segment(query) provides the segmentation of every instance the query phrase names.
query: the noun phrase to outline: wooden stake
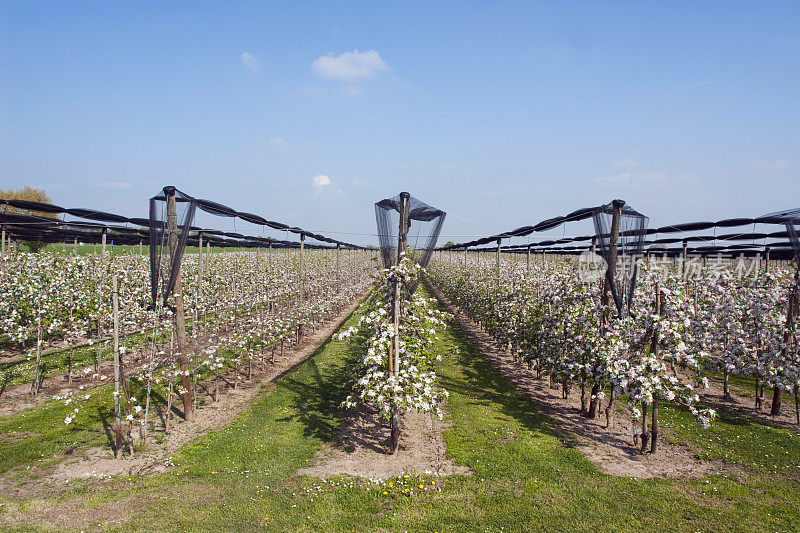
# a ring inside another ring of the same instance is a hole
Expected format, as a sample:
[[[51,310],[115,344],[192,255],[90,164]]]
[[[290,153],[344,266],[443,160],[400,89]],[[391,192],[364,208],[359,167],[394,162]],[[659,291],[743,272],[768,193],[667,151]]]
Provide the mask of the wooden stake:
[[[33,382],[32,383],[31,394],[34,395],[38,394],[39,389],[41,356],[42,352],[43,336],[41,320],[41,313],[39,311],[37,319],[37,337],[36,360],[36,364]],[[41,302],[39,305],[39,309],[41,312]]]
[[[393,364],[390,368],[392,373],[396,378],[399,374],[399,332],[401,308],[400,303],[400,294],[401,288],[399,282],[393,282],[393,310],[392,314],[394,328],[393,349]],[[409,224],[408,225],[410,195],[406,191],[400,194],[401,203],[400,210],[400,218],[398,232],[398,240],[397,263],[399,265],[406,246],[406,237]],[[391,453],[395,453],[399,445],[399,419],[396,406],[392,406],[391,423],[390,446]]]
[[[119,338],[119,321],[118,298],[118,285],[116,273],[112,278],[113,339],[114,377],[114,394],[115,416],[114,430],[115,434],[115,455],[118,460],[122,455],[122,428],[121,424],[120,387],[120,361]]]
[[[74,356],[74,347],[71,346],[70,351],[68,369],[68,378],[67,376],[68,385],[72,385],[73,366]],[[70,336],[74,330],[73,316],[74,302],[73,295],[70,291],[69,300],[69,312]]]
[[[654,455],[657,451],[659,430],[658,427],[658,397],[656,393],[653,397],[652,408],[651,434],[650,451]],[[655,292],[656,292],[655,309],[657,315],[663,315],[663,305],[659,283],[656,281]],[[659,333],[657,327],[653,333],[651,351],[654,356],[658,358],[659,346]]]
[[[188,348],[186,338],[185,315],[181,276],[181,265],[178,261],[176,281],[172,291],[174,296],[175,308],[174,319],[176,334],[178,357],[178,361],[180,368],[182,387],[184,391],[182,398],[184,410],[184,419],[189,422],[193,417],[192,387],[189,374],[190,361],[186,354]],[[167,200],[167,212],[169,235],[170,265],[176,260],[178,244],[177,211],[176,210],[175,189],[165,189]]]

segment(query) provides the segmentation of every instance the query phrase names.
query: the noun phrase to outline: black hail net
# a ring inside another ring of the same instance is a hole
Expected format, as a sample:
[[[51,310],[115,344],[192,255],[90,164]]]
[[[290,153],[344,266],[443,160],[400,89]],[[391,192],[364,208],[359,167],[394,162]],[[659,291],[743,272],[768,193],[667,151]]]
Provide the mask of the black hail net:
[[[638,212],[621,200],[615,200],[610,203],[596,208],[593,214],[593,218],[595,229],[595,242],[599,253],[611,268],[610,290],[619,315],[624,317],[629,311],[635,289],[638,272],[638,263],[642,254],[649,218]],[[615,264],[611,265],[611,234],[613,218],[615,207],[620,207],[620,216],[619,231],[617,241],[617,256]]]
[[[407,234],[407,245],[412,258],[423,268],[427,266],[437,242],[446,215],[444,211],[435,208],[409,195],[409,226]],[[396,265],[401,201],[401,194],[393,198],[381,200],[375,204],[376,219],[381,258],[384,269]],[[416,290],[416,285],[410,291]]]
[[[193,222],[196,209],[196,200],[172,187],[165,187],[161,193],[150,200],[150,229],[149,227],[151,290],[152,304],[155,309],[161,296],[164,307],[168,307],[168,298],[178,277],[182,258]],[[167,199],[170,194],[175,194],[177,231],[175,235],[171,235],[167,213]],[[176,240],[176,250],[173,256],[169,246],[171,237]]]
[[[794,258],[797,264],[798,269],[800,269],[800,208],[768,214],[761,218],[769,218],[773,221],[782,221],[785,225],[792,248],[794,252]]]

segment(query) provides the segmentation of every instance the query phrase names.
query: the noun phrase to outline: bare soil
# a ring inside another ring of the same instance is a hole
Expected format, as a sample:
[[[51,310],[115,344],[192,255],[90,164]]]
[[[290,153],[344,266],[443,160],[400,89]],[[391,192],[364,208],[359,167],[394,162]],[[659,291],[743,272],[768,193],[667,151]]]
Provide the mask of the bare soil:
[[[709,378],[709,388],[698,392],[702,402],[720,411],[724,412],[759,423],[777,426],[784,428],[797,431],[800,427],[797,422],[795,408],[795,399],[791,394],[784,393],[781,411],[778,416],[771,416],[770,411],[772,400],[772,389],[764,390],[761,409],[755,409],[755,379],[753,379],[753,388],[749,390],[744,389],[738,385],[730,384],[729,389],[729,397],[725,398],[723,392],[724,388],[723,379]]]
[[[605,428],[605,414],[602,418],[589,419],[581,413],[581,396],[579,388],[573,387],[567,399],[562,399],[562,391],[550,388],[549,378],[536,378],[535,372],[529,370],[527,364],[514,361],[511,355],[487,333],[455,306],[433,285],[428,284],[432,291],[447,310],[453,314],[457,323],[480,349],[489,361],[508,381],[519,389],[537,405],[542,412],[555,418],[560,423],[555,428],[603,472],[611,475],[638,478],[652,478],[699,477],[722,472],[727,467],[721,462],[700,461],[693,450],[684,445],[673,444],[668,441],[669,429],[660,427],[659,452],[642,454],[637,446],[633,445],[633,421],[620,413],[615,414],[615,424],[610,428]]]
[[[325,447],[317,453],[315,464],[297,472],[300,474],[322,478],[338,475],[347,475],[377,480],[383,480],[404,474],[425,473],[439,475],[472,474],[468,467],[456,465],[446,457],[446,448],[442,433],[444,424],[430,413],[407,412],[400,416],[401,437],[399,449],[393,454],[389,453],[388,445],[390,434],[389,426],[371,406],[364,405],[352,411],[343,425],[336,443]]]
[[[84,366],[73,368],[73,378],[70,386],[66,371],[46,376],[40,381],[37,394],[31,395],[31,383],[8,386],[0,383],[0,418],[16,414],[22,411],[37,407],[51,400],[55,396],[62,396],[70,392],[77,392],[82,387],[89,389],[110,384],[109,377],[113,376],[114,364],[112,358],[101,361],[99,374],[107,379],[92,378],[95,366],[91,364],[92,372],[88,375],[83,372]],[[154,346],[132,348],[128,354],[123,357],[124,373],[129,376],[141,372],[148,363],[148,355],[153,353]],[[212,336],[207,332],[203,332],[196,337],[189,339],[196,351],[212,343]],[[232,332],[235,326],[228,323],[213,329],[217,337],[224,336]],[[294,312],[291,303],[276,307],[273,312],[277,314]],[[160,343],[155,346],[155,351],[169,352],[170,347],[168,343]],[[157,367],[168,363],[166,358],[156,362]],[[226,378],[234,375],[230,372],[225,375]],[[290,346],[288,340],[286,346]],[[76,348],[82,345],[76,344]]]

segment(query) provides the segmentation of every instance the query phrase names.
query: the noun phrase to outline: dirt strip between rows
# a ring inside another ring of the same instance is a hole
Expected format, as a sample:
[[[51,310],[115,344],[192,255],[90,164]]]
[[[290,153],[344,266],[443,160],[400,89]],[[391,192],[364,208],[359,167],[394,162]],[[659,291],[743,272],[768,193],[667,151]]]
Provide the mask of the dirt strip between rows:
[[[658,454],[642,454],[632,443],[633,425],[631,420],[618,412],[614,426],[605,429],[605,418],[589,419],[580,413],[580,390],[575,391],[566,399],[561,398],[561,390],[551,390],[547,376],[537,379],[535,373],[527,368],[527,364],[515,361],[494,339],[448,299],[432,282],[428,281],[427,286],[447,311],[454,315],[456,323],[479,348],[493,367],[499,371],[508,381],[520,390],[544,413],[554,418],[559,424],[554,428],[562,433],[565,439],[573,440],[576,447],[604,473],[619,476],[640,478],[663,477],[698,477],[729,471],[727,465],[717,461],[700,461],[692,450],[686,446],[669,442],[671,434],[670,428],[662,428]]]
[[[366,292],[344,309],[325,325],[312,334],[301,339],[300,344],[286,350],[283,357],[276,358],[275,363],[268,363],[262,368],[254,366],[251,380],[240,380],[235,390],[231,384],[232,380],[226,380],[227,386],[222,384],[218,402],[210,402],[210,392],[207,405],[199,405],[192,422],[172,422],[169,432],[158,445],[150,441],[145,450],[132,457],[126,455],[121,459],[114,459],[112,450],[108,446],[91,448],[75,458],[68,458],[52,466],[41,469],[33,467],[25,472],[36,476],[27,476],[27,482],[21,484],[13,471],[6,474],[0,481],[0,491],[9,496],[18,497],[40,496],[59,491],[71,480],[93,478],[103,478],[119,475],[149,475],[166,471],[165,460],[179,451],[181,447],[211,432],[228,426],[239,414],[250,406],[259,394],[271,391],[274,387],[273,382],[292,371],[320,348],[357,308],[365,296]],[[207,386],[208,391],[214,386]]]

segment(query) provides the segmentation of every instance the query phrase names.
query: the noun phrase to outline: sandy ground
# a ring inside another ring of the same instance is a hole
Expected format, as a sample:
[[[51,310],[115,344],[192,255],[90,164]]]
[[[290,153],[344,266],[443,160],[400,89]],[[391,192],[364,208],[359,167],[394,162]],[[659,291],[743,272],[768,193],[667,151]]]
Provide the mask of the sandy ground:
[[[390,435],[389,426],[372,407],[364,405],[352,411],[342,428],[336,443],[325,447],[318,452],[313,466],[300,470],[299,474],[323,478],[344,474],[376,480],[382,480],[407,473],[428,473],[442,475],[471,473],[468,467],[454,465],[446,456],[446,447],[442,435],[443,423],[429,413],[408,412],[400,416],[400,447],[394,455],[389,453],[388,444]]]
[[[12,472],[0,479],[0,492],[8,496],[21,497],[39,496],[61,490],[70,480],[92,478],[104,478],[117,475],[152,474],[165,471],[164,461],[178,451],[182,446],[214,430],[228,426],[236,416],[249,406],[257,395],[274,387],[271,382],[290,372],[318,349],[349,316],[359,306],[361,297],[310,335],[303,337],[299,345],[285,351],[283,357],[277,358],[275,364],[266,364],[263,369],[254,365],[252,380],[241,379],[237,387],[233,389],[233,372],[221,377],[221,391],[218,402],[211,402],[210,393],[213,389],[213,383],[207,386],[206,392],[200,386],[198,394],[207,394],[209,404],[199,406],[191,422],[173,421],[169,432],[159,445],[149,444],[146,450],[131,457],[126,454],[121,460],[114,459],[112,451],[107,447],[89,449],[79,457],[68,458],[42,471],[36,470],[37,478],[21,485]]]
[[[459,309],[452,305],[436,287],[429,285],[435,295],[449,312],[453,314],[458,324],[481,350],[493,366],[535,403],[545,413],[557,419],[560,424],[554,428],[575,441],[578,449],[604,472],[611,475],[640,478],[663,477],[698,477],[721,472],[725,468],[721,462],[698,461],[694,452],[685,446],[669,444],[670,429],[662,427],[657,455],[643,454],[632,443],[632,421],[621,413],[616,413],[614,427],[605,428],[605,416],[591,420],[583,416],[580,411],[580,389],[574,386],[568,399],[562,399],[561,391],[550,389],[548,378],[537,379],[535,373],[529,370],[526,363],[517,362],[485,332]]]

